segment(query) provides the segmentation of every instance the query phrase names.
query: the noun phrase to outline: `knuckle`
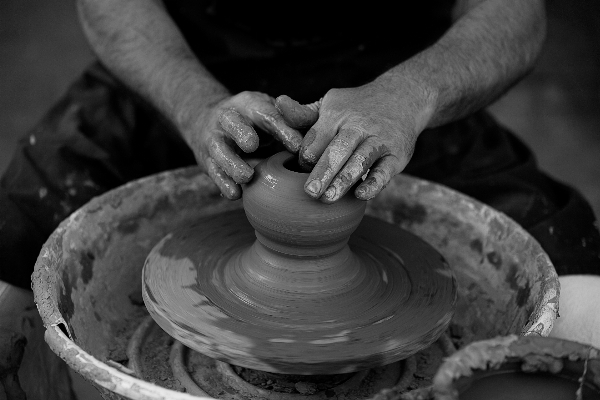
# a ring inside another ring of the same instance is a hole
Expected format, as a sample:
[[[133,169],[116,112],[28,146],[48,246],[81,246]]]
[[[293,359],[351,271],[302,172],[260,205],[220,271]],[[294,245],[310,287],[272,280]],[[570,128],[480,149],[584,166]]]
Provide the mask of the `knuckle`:
[[[373,124],[361,116],[352,115],[347,118],[344,129],[355,136],[359,136],[361,138],[365,138],[373,136],[372,131]]]
[[[267,102],[271,104],[273,103],[273,99],[268,95],[264,93],[255,91],[242,91],[236,95],[237,100],[247,105],[250,104],[260,104],[260,102]]]
[[[214,163],[213,158],[207,155],[202,158],[205,167],[209,175],[213,173],[214,171]]]
[[[213,139],[207,143],[207,147],[210,153],[213,154],[214,154],[220,150],[221,144],[220,146],[220,141]]]
[[[234,107],[227,106],[229,107],[224,107],[221,111],[220,116],[229,116],[227,117],[235,116],[239,115],[239,114]]]
[[[280,115],[275,112],[256,111],[256,112],[263,120],[265,122],[272,126],[276,126],[281,118]]]
[[[325,99],[329,97],[335,97],[340,95],[344,90],[345,89],[335,88],[331,88],[333,89],[329,89],[325,95],[324,98]]]
[[[324,170],[323,177],[326,181],[327,180],[334,175],[335,171],[336,171],[335,166],[330,163],[329,163]]]
[[[358,181],[359,178],[364,175],[366,169],[362,168],[360,165],[354,164],[354,165],[347,167],[341,175],[340,173],[340,177],[343,178],[343,182],[351,182],[348,184],[352,184],[357,181]]]
[[[352,155],[352,162],[362,167],[364,167],[368,160],[366,156],[361,153],[357,152]]]
[[[346,188],[350,186],[355,182],[356,178],[356,176],[355,171],[345,171],[339,174],[337,179],[336,177],[336,181],[337,185],[338,186],[342,188]]]
[[[218,122],[222,125],[229,117],[229,113],[227,112],[231,109],[226,108],[228,109],[223,109],[219,110],[217,117]]]
[[[219,112],[218,117],[218,121],[219,123],[223,128],[234,123],[234,120],[239,119],[240,114],[233,108],[229,107],[224,109],[223,109]]]
[[[380,167],[377,167],[373,169],[373,178],[375,178],[373,184],[380,184],[386,181],[387,179],[388,172],[384,168]]]
[[[306,104],[306,107],[310,109],[312,111],[318,113],[320,109],[323,102],[323,97],[318,100],[318,101],[308,104]]]
[[[345,149],[350,148],[352,144],[347,138],[338,136],[333,140],[331,145],[340,149]]]
[[[255,92],[247,91],[243,91],[241,92],[234,96],[235,100],[246,101],[252,98],[254,93]]]

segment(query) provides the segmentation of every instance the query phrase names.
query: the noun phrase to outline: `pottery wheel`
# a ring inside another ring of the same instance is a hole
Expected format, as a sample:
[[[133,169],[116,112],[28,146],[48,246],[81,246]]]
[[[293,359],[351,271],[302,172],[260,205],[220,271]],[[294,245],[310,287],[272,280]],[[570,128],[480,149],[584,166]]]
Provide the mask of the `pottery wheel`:
[[[287,255],[266,246],[257,237],[267,240],[249,223],[243,209],[207,216],[169,234],[155,246],[147,258],[142,277],[144,301],[153,318],[166,332],[187,346],[212,358],[248,368],[290,374],[329,374],[351,372],[388,364],[405,358],[432,344],[450,324],[456,299],[456,282],[450,269],[439,253],[420,238],[391,224],[366,216],[350,237],[326,257],[312,257],[306,254]]]

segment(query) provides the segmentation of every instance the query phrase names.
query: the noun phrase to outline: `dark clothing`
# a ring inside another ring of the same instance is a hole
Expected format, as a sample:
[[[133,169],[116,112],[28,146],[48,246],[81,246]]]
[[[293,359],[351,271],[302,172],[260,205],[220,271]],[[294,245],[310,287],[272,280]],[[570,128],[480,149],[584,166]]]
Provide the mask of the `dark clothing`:
[[[134,179],[166,170],[195,164],[193,154],[173,128],[151,107],[122,85],[98,64],[91,67],[69,90],[65,96],[31,132],[20,141],[14,157],[0,183],[0,279],[21,287],[29,287],[31,273],[42,244],[61,221],[91,198]],[[265,26],[272,16],[263,10],[238,9],[231,13],[220,11],[224,1],[166,0],[169,11],[202,62],[232,93],[253,89],[274,96],[285,94],[303,102],[313,102],[335,87],[350,87],[363,84],[422,49],[439,37],[448,26],[451,1],[431,0],[404,14],[392,13],[389,8],[377,18],[370,15],[354,18],[365,10],[345,10],[347,18],[328,25],[335,10],[322,9],[322,14],[312,19],[304,14],[311,35],[298,34],[300,25],[289,24],[289,19]],[[538,170],[533,155],[526,146],[483,111],[467,118],[420,134],[414,156],[404,172],[446,185],[482,201],[512,217],[533,235],[549,254],[559,274],[591,273],[600,274],[600,238],[591,208],[578,192],[552,179]],[[442,12],[432,15],[427,7],[435,3]],[[261,157],[275,150],[261,145]],[[254,12],[254,19],[246,17],[248,12]],[[245,24],[246,19],[255,22],[252,26]]]
[[[209,71],[233,93],[249,90],[263,92],[273,96],[285,94],[303,103],[315,102],[331,88],[355,87],[370,81],[435,42],[450,26],[453,0],[423,0],[407,2],[371,1],[368,6],[358,7],[347,2],[309,0],[293,5],[279,1],[242,2],[227,0],[165,0],[165,4],[171,16],[181,30],[189,45]]]
[[[43,243],[63,219],[92,198],[131,180],[161,171],[195,164],[194,156],[180,136],[157,117],[158,113],[139,100],[99,65],[94,65],[75,82],[65,95],[30,133],[21,139],[11,162],[0,182],[0,280],[23,287],[30,287],[30,278],[35,261]]]

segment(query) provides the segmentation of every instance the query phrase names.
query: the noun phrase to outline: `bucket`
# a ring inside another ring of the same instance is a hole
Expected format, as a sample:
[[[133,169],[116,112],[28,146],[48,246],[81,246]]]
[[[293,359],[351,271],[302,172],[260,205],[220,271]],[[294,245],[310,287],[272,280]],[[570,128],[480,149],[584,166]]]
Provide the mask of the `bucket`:
[[[600,350],[588,345],[560,339],[536,336],[520,337],[512,335],[472,343],[451,356],[441,365],[434,378],[433,392],[435,400],[472,400],[479,399],[498,400],[502,399],[521,400],[559,400],[563,399],[596,400],[600,399]]]
[[[35,300],[46,329],[45,341],[73,369],[95,385],[106,399],[195,399],[199,397],[173,390],[160,383],[141,380],[130,367],[127,346],[136,329],[148,315],[142,300],[141,273],[146,256],[156,243],[169,232],[192,220],[216,213],[242,208],[242,202],[225,200],[209,178],[194,167],[154,175],[129,183],[92,200],[61,223],[42,248],[32,278]],[[400,226],[424,239],[443,255],[455,273],[458,285],[457,309],[447,334],[457,348],[472,342],[500,335],[517,334],[546,336],[551,329],[558,307],[559,285],[554,268],[539,244],[521,227],[505,215],[475,200],[443,186],[404,175],[398,175],[376,199],[369,201],[366,214]]]

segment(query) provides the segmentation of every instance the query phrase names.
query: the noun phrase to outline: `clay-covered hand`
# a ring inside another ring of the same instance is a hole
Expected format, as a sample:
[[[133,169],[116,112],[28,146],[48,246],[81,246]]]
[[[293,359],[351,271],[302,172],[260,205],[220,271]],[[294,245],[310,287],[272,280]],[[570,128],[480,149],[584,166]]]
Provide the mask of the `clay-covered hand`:
[[[287,125],[275,106],[275,100],[266,94],[258,92],[242,92],[236,95],[223,99],[199,117],[191,135],[189,141],[197,160],[216,184],[225,197],[231,199],[238,199],[241,195],[241,189],[240,184],[246,183],[251,180],[254,170],[235,152],[234,145],[247,153],[255,151],[259,145],[259,138],[254,128],[258,128],[272,135],[284,144],[287,150],[293,153],[298,152],[303,136],[296,130]],[[290,110],[289,115],[295,114]]]
[[[309,169],[313,167],[305,186],[306,193],[327,203],[332,203],[339,199],[368,172],[367,178],[354,190],[355,196],[362,200],[368,200],[376,196],[387,185],[391,178],[403,170],[412,155],[417,137],[425,127],[431,115],[432,105],[425,93],[414,83],[407,79],[401,86],[402,92],[392,90],[389,86],[377,81],[357,88],[335,89],[328,91],[318,104],[318,117],[304,138],[299,152],[299,163]],[[277,104],[288,124],[297,127],[293,120],[280,105],[284,100],[278,97]],[[286,97],[285,103],[294,101]],[[300,121],[305,125],[310,121]],[[297,111],[295,116],[302,115]]]

